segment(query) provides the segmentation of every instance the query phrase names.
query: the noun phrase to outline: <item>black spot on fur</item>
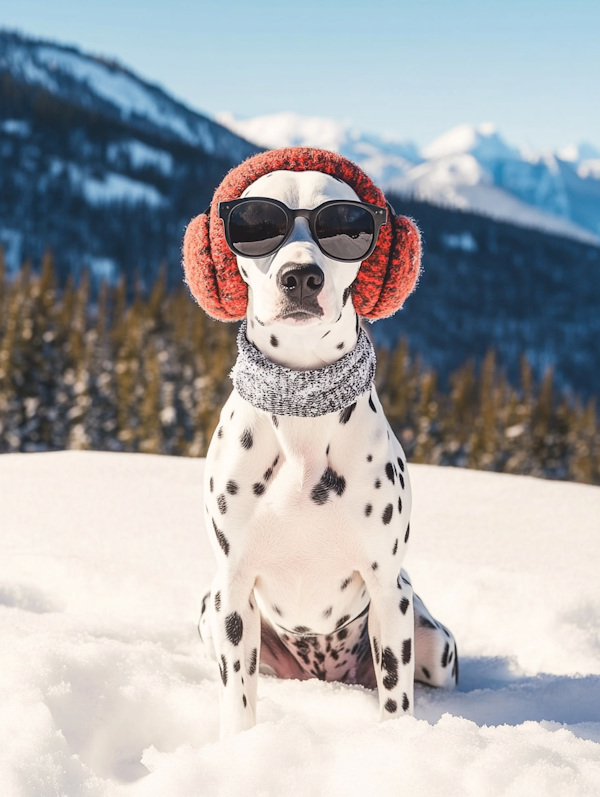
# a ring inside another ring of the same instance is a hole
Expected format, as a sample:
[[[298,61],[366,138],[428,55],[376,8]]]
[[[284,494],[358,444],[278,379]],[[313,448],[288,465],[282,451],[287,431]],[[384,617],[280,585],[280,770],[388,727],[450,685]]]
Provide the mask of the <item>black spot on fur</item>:
[[[405,485],[404,478],[400,472],[398,475],[398,476],[401,487],[403,490],[405,487]]]
[[[377,413],[377,410],[375,406],[371,394],[369,397],[369,405],[373,412]]]
[[[452,661],[453,659],[453,651],[451,651],[449,655],[448,661],[449,665]]]
[[[403,693],[402,706],[404,712],[408,711],[410,704],[408,697],[406,693]]]
[[[422,668],[421,668],[423,673],[427,679],[430,679],[431,677],[429,670],[426,667],[422,666]]]
[[[249,429],[245,429],[240,438],[240,442],[243,448],[247,450],[251,449],[253,444],[253,437],[252,433]]]
[[[355,330],[358,335],[359,329],[359,318],[360,317],[356,316],[356,325]]]
[[[253,319],[250,320],[251,328],[254,328],[255,326],[255,324]]]
[[[384,525],[388,525],[391,521],[393,513],[393,508],[392,504],[387,504],[382,515],[382,521]]]
[[[283,614],[281,610],[277,605],[273,604],[272,608],[279,616],[283,616]]]
[[[409,599],[407,597],[403,597],[400,602],[399,607],[402,614],[405,615],[410,603]]]
[[[339,416],[339,420],[340,424],[346,424],[350,419],[356,407],[356,402],[355,402],[340,412]]]
[[[339,475],[328,466],[324,472],[320,480],[311,492],[311,499],[320,506],[328,501],[330,492],[333,492],[340,497],[344,492],[346,487],[346,482],[344,477]]]
[[[248,707],[247,706],[247,699],[245,695],[245,693],[242,697],[242,700],[244,708]]]
[[[223,434],[223,428],[224,427],[220,426],[217,433],[217,436],[219,439],[222,438]]]
[[[227,492],[231,495],[236,495],[239,489],[237,483],[231,480],[229,480],[226,485],[226,488]]]
[[[335,629],[339,629],[346,623],[351,619],[349,615],[345,615],[339,619],[336,624]]]
[[[368,518],[371,515],[373,507],[372,506],[370,503],[365,506],[365,514]]]
[[[224,686],[226,686],[228,678],[227,667],[227,663],[224,655],[221,655],[221,664],[219,667],[221,678]]]
[[[346,628],[341,628],[337,633],[337,639],[341,641],[343,640],[347,637],[348,633],[348,629]]]
[[[247,669],[248,675],[252,676],[255,674],[257,666],[257,657],[258,653],[257,648],[253,648],[250,659]]]
[[[446,667],[448,663],[449,645],[450,644],[446,642],[444,650],[442,655],[441,662],[442,667]]]
[[[234,417],[234,413],[235,411],[233,410],[230,415],[230,420]]]
[[[330,334],[331,330],[328,330],[322,337],[322,339],[328,335]]]
[[[436,629],[436,627],[434,623],[424,616],[420,616],[419,620],[419,624],[420,626],[425,628]]]
[[[233,668],[235,672],[239,672],[241,667],[239,659],[234,662]]]
[[[272,415],[271,418],[273,425],[277,428],[279,424],[278,418],[276,415]]]
[[[351,575],[344,580],[341,585],[341,591],[344,591],[349,585],[353,580],[353,575]]]
[[[278,347],[279,343],[279,342],[275,335],[271,335],[270,340],[271,345],[274,347]]]
[[[337,344],[336,348],[339,350],[343,349],[345,344],[343,343],[345,342],[340,342],[342,343]]]
[[[395,484],[395,478],[394,469],[391,462],[388,462],[385,467],[386,475],[388,479],[393,483],[391,484]]]
[[[242,274],[246,279],[248,276],[244,268],[240,266],[240,270]],[[253,326],[253,322],[251,320],[251,322]]]
[[[373,571],[374,571],[378,569],[378,563],[376,561],[371,564],[371,567]]]
[[[410,532],[410,524],[408,524],[405,535],[404,540],[405,543],[407,543],[409,538]]]
[[[372,456],[370,453],[368,456],[367,454],[367,462],[372,462],[373,457]]]
[[[386,702],[384,707],[387,712],[392,713],[396,712],[397,710],[397,702],[394,700],[390,698]]]
[[[349,297],[351,290],[350,286],[344,289],[343,294],[343,306],[345,306]]]
[[[379,654],[379,646],[377,638],[373,637],[372,642],[373,650],[375,654],[376,663],[379,664],[380,657]]]
[[[226,499],[224,494],[220,494],[217,498],[217,503],[219,510],[221,514],[225,514],[227,511],[227,506]]]
[[[407,665],[411,661],[412,647],[412,641],[410,638],[403,641],[402,646],[402,661],[403,665]]]
[[[333,609],[333,607],[331,606],[324,610],[322,614],[323,618],[327,619],[331,616]]]
[[[404,463],[400,457],[397,458],[398,465],[401,471],[404,472],[405,468],[405,467]]]
[[[374,484],[375,489],[379,489],[381,487],[381,483],[380,479],[376,479],[375,483]]]
[[[393,557],[394,556],[397,554],[398,546],[398,539],[396,538],[392,552]]]
[[[212,493],[214,489],[214,480],[212,476],[210,479],[209,486],[211,494]]]
[[[293,632],[298,634],[302,634],[309,633],[311,629],[306,626],[300,625],[293,628]]]
[[[226,556],[228,556],[230,551],[230,546],[228,541],[224,533],[217,527],[213,517],[212,521],[214,530],[219,544]]]
[[[401,515],[403,507],[402,500],[401,496],[400,495],[398,498],[398,511]]]
[[[260,483],[255,483],[253,486],[253,491],[256,496],[260,496],[264,493],[266,488],[264,484]]]
[[[219,612],[221,608],[221,593],[222,592],[218,591],[215,593],[214,600],[215,609],[218,613]]]
[[[385,689],[392,690],[398,683],[398,660],[391,648],[387,647],[382,651],[382,660],[381,662],[382,670],[387,673],[383,679],[383,685]]]
[[[228,640],[235,646],[239,644],[243,635],[243,622],[241,617],[236,611],[227,616],[225,623],[225,629]]]
[[[265,326],[264,322],[262,322],[255,314],[255,319],[261,326]]]

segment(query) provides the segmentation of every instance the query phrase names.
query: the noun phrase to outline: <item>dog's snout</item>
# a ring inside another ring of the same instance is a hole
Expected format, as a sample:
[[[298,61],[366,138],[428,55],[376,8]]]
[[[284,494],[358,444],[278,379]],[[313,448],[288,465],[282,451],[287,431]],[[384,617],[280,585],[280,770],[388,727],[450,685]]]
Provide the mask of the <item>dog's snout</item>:
[[[301,302],[305,299],[315,297],[320,292],[323,287],[324,281],[324,274],[321,268],[315,264],[309,264],[300,266],[294,265],[282,268],[278,276],[278,284],[282,291],[291,299]]]

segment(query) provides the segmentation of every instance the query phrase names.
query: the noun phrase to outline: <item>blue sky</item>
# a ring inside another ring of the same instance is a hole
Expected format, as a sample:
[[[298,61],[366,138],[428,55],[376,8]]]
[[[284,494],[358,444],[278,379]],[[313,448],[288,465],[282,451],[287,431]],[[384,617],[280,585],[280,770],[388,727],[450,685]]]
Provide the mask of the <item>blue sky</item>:
[[[301,0],[294,2],[223,0],[162,0],[106,0],[92,4],[74,0],[11,0],[0,7],[0,25],[79,46],[85,50],[115,58],[199,110],[213,114],[225,109],[244,117],[287,110],[351,121],[362,129],[409,138],[423,145],[456,123],[492,121],[509,140],[541,150],[586,140],[600,146],[600,3],[596,0],[503,0],[412,0],[360,0]]]

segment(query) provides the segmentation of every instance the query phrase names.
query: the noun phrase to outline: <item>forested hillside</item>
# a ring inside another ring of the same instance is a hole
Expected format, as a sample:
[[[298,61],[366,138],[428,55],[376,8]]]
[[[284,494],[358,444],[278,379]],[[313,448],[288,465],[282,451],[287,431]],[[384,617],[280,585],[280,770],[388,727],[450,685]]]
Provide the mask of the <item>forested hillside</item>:
[[[15,281],[0,279],[0,452],[60,450],[66,448],[159,453],[204,456],[222,405],[232,386],[227,376],[235,358],[235,325],[213,322],[197,307],[184,287],[168,292],[163,274],[148,293],[138,288],[130,305],[124,279],[114,288],[102,285],[97,302],[90,302],[89,278],[85,272],[77,285],[70,278],[65,289],[58,289],[50,257],[46,256],[40,276],[25,267]],[[440,388],[436,371],[424,367],[403,339],[395,349],[378,346],[378,389],[389,419],[412,462],[444,464],[600,484],[600,428],[595,404],[555,392],[552,369],[547,370],[541,382],[535,381],[528,358],[522,356],[519,382],[509,382],[491,350],[478,368],[469,360],[451,375],[448,388]]]

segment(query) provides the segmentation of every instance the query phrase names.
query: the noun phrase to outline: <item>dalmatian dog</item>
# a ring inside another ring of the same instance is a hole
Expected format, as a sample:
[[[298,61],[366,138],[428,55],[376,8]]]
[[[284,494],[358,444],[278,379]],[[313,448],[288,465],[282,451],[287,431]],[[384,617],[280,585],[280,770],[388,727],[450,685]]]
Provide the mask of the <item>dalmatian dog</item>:
[[[410,537],[411,488],[404,453],[385,416],[373,385],[345,409],[310,418],[279,415],[256,408],[235,389],[224,406],[205,461],[205,524],[218,564],[217,574],[203,600],[199,631],[207,654],[218,662],[221,680],[221,736],[249,729],[256,723],[258,671],[282,678],[314,679],[364,685],[378,690],[381,720],[414,713],[414,680],[431,686],[451,688],[458,682],[458,653],[452,634],[429,614],[402,567]],[[248,342],[273,363],[296,372],[327,368],[356,347],[362,328],[348,293],[362,263],[341,262],[325,255],[314,240],[306,217],[296,217],[292,234],[272,256],[257,258],[237,256],[237,265],[248,290],[246,333]],[[314,209],[331,200],[359,200],[351,185],[320,171],[274,171],[254,181],[241,196],[271,198],[291,209]]]

